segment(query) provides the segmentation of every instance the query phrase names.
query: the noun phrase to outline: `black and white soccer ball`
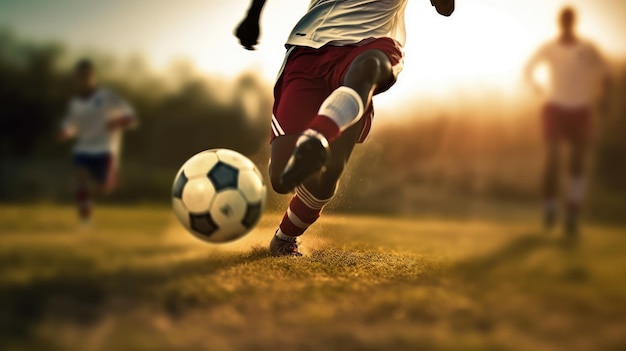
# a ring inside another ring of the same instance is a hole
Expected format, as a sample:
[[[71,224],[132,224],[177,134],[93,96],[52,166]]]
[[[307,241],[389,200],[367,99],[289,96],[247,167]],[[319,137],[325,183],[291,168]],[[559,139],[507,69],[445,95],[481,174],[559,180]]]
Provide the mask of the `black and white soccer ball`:
[[[178,172],[174,181],[172,192],[172,204],[177,217],[186,229],[199,239],[213,243],[220,243],[235,240],[247,234],[258,222],[264,210],[267,190],[260,172],[254,164],[246,157],[234,151],[225,149],[213,149],[198,153],[185,162]]]

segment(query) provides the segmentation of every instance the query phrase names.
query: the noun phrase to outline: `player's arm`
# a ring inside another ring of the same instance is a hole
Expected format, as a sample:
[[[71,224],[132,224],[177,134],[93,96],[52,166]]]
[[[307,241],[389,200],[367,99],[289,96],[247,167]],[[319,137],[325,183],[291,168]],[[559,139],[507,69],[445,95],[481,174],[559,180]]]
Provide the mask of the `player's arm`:
[[[111,117],[107,124],[107,130],[112,131],[123,129],[127,129],[136,127],[138,121],[134,110],[129,103],[120,97],[112,91],[108,91],[108,104]]]
[[[265,4],[266,0],[252,0],[251,5],[245,17],[235,30],[235,35],[239,40],[243,47],[248,50],[255,50],[254,46],[258,44],[258,40],[260,33],[260,18],[262,10]]]
[[[68,110],[67,115],[61,124],[61,125],[57,134],[57,139],[62,142],[70,139],[74,137],[76,133],[76,126],[75,115],[72,110],[72,104],[70,103]]]
[[[66,141],[73,138],[74,134],[74,133],[67,129],[63,128],[58,132],[57,137],[57,139],[62,142]]]
[[[610,111],[611,100],[611,96],[614,89],[614,85],[613,80],[611,76],[606,73],[603,77],[601,91],[599,97],[598,107],[600,112],[603,117],[607,117]]]
[[[609,109],[610,99],[613,88],[613,78],[611,72],[610,66],[608,62],[602,53],[594,46],[592,46],[593,52],[599,71],[601,75],[602,82],[599,105],[601,112],[606,113]]]
[[[126,129],[131,128],[136,126],[136,117],[133,115],[124,115],[117,117],[108,122],[107,126],[108,130],[112,131],[120,129]]]
[[[534,53],[526,64],[524,68],[524,79],[528,85],[532,88],[534,92],[540,95],[543,93],[543,89],[541,85],[537,81],[535,77],[535,73],[538,67],[544,60],[545,50],[545,46],[543,46]]]
[[[455,6],[455,0],[431,0],[431,5],[435,7],[438,13],[444,16],[449,16],[454,12]]]

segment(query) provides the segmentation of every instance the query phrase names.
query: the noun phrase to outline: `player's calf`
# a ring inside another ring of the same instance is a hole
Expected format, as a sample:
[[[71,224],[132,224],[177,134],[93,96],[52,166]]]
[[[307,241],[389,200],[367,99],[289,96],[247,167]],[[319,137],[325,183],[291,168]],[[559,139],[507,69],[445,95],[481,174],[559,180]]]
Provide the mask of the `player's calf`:
[[[78,187],[75,193],[75,199],[79,217],[80,221],[85,224],[89,222],[91,218],[92,210],[92,206],[90,193],[86,187]]]
[[[280,224],[270,245],[270,250],[273,255],[278,256],[300,256],[298,249],[297,238],[303,234],[320,216],[322,210],[327,203],[331,200],[332,196],[325,199],[321,199],[317,196],[313,195],[310,190],[303,186],[297,186],[295,195],[293,196]]]

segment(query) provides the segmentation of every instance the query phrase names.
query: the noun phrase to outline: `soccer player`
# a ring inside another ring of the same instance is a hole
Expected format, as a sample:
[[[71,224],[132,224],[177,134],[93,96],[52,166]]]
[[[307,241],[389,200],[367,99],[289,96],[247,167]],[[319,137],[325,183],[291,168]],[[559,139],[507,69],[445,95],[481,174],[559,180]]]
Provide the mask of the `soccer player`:
[[[85,58],[75,64],[76,94],[70,101],[67,114],[62,124],[59,138],[63,141],[75,137],[77,140],[73,149],[73,162],[75,170],[76,186],[75,198],[80,219],[83,223],[88,223],[91,217],[92,199],[93,193],[104,195],[108,194],[116,187],[117,179],[118,156],[120,151],[122,132],[125,128],[133,127],[136,123],[135,113],[130,105],[111,90],[98,85],[93,63]],[[95,183],[95,187],[90,187],[91,183]]]
[[[288,36],[286,57],[274,90],[275,100],[271,125],[272,132],[270,174],[273,189],[281,195],[295,191],[288,208],[270,244],[271,254],[278,256],[301,256],[296,239],[318,219],[323,208],[333,197],[340,177],[356,143],[363,142],[368,135],[374,114],[372,97],[391,88],[403,66],[403,46],[405,39],[404,13],[408,0],[312,0],[307,11]],[[259,32],[259,18],[266,0],[253,0],[247,15],[235,32],[245,49],[252,50],[257,43]],[[454,10],[454,0],[430,0],[441,15],[450,16]]]
[[[545,198],[544,223],[547,230],[552,229],[556,223],[558,206],[557,201],[559,170],[560,147],[563,142],[570,147],[569,172],[569,192],[567,196],[567,204],[565,222],[565,230],[568,237],[576,237],[578,233],[579,214],[585,191],[585,181],[584,170],[588,152],[592,126],[591,120],[594,101],[594,91],[600,81],[603,91],[602,97],[605,104],[611,82],[608,66],[595,45],[579,37],[575,30],[576,13],[573,8],[567,7],[561,10],[558,20],[560,32],[557,38],[541,46],[528,63],[526,69],[526,78],[536,91],[545,97],[547,101],[543,107],[543,124],[547,153],[543,183],[543,194]],[[546,64],[549,72],[550,83],[546,92],[534,78],[534,73],[540,64]]]

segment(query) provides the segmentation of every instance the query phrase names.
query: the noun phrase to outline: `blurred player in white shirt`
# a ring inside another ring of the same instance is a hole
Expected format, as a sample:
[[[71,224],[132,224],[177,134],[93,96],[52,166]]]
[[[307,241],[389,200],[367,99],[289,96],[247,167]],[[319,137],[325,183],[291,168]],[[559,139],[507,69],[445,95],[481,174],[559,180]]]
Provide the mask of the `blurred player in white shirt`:
[[[90,60],[82,59],[75,65],[76,94],[70,101],[67,114],[61,126],[60,139],[64,141],[75,137],[76,141],[73,150],[73,162],[75,170],[76,184],[76,190],[75,197],[80,219],[84,222],[88,222],[91,216],[92,198],[94,193],[106,195],[112,191],[116,185],[117,181],[118,162],[123,130],[136,125],[135,113],[129,104],[109,89],[98,86],[94,68]]]
[[[279,193],[296,192],[270,244],[271,254],[278,256],[300,256],[297,240],[319,217],[324,206],[332,199],[342,173],[355,145],[365,140],[369,133],[374,115],[372,96],[385,92],[393,86],[403,66],[403,46],[405,42],[405,11],[408,0],[311,0],[307,11],[296,24],[286,42],[287,50],[285,60],[274,89],[275,100],[271,125],[272,132],[270,176],[273,189]],[[250,11],[234,33],[246,49],[253,50],[259,36],[259,19],[266,0],[252,0]],[[431,4],[440,15],[449,16],[454,12],[455,0],[430,0]]]
[[[526,68],[526,76],[528,81],[546,100],[543,110],[543,126],[547,149],[547,157],[544,174],[543,189],[545,200],[545,229],[552,229],[556,223],[558,201],[557,203],[559,171],[560,146],[564,141],[570,148],[569,176],[569,191],[567,199],[566,234],[573,238],[577,235],[580,208],[585,192],[584,170],[592,131],[592,115],[597,98],[598,82],[603,90],[601,96],[605,103],[611,83],[608,66],[598,49],[591,43],[580,38],[575,31],[576,13],[572,8],[566,7],[559,14],[560,35],[555,39],[545,44],[533,55]],[[546,64],[550,79],[547,88],[542,87],[534,78],[534,73],[541,64]]]

